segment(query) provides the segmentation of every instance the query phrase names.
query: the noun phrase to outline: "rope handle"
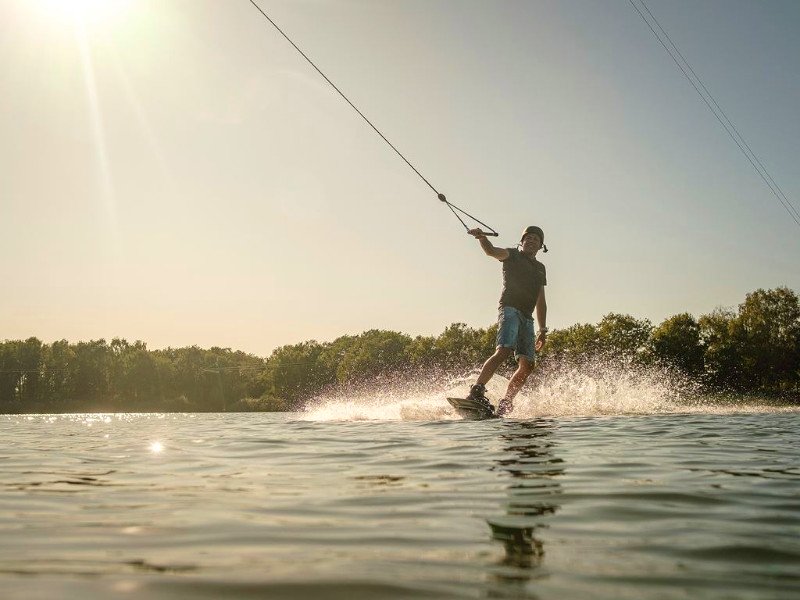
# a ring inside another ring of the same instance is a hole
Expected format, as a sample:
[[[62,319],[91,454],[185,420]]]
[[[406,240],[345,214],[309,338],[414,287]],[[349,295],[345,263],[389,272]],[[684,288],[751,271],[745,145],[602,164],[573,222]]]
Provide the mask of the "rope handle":
[[[444,194],[436,192],[439,200],[445,203],[462,224],[468,233],[470,229],[456,211],[458,211],[482,226],[489,229],[491,232],[484,232],[485,236],[497,237],[499,234],[490,226],[484,223],[457,206],[449,202],[446,198]]]

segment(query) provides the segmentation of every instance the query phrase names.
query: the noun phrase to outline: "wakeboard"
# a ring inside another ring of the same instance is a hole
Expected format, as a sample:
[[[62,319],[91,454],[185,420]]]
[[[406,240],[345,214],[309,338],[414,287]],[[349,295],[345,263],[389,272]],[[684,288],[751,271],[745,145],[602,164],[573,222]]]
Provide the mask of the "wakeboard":
[[[493,406],[485,404],[475,400],[467,398],[456,398],[448,397],[447,400],[460,416],[467,420],[481,420],[499,418]]]

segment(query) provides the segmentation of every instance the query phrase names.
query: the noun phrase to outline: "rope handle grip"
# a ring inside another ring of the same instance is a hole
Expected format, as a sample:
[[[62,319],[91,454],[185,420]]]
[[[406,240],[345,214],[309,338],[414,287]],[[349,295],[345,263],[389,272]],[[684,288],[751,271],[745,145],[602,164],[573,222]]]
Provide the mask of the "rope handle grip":
[[[467,231],[469,234],[469,228],[464,221],[459,215],[458,212],[459,212],[486,228],[490,229],[490,232],[483,232],[484,237],[497,237],[499,234],[492,228],[463,210],[448,201],[443,193],[436,192],[439,200],[447,205],[448,207],[458,219]]]

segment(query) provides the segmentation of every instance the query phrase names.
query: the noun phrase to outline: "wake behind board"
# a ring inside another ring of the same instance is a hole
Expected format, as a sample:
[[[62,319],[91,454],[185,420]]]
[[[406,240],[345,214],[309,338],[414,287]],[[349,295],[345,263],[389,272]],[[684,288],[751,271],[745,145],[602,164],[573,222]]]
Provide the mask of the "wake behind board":
[[[460,416],[467,420],[481,420],[499,418],[492,406],[488,407],[484,404],[468,398],[454,398],[448,397],[447,400]]]

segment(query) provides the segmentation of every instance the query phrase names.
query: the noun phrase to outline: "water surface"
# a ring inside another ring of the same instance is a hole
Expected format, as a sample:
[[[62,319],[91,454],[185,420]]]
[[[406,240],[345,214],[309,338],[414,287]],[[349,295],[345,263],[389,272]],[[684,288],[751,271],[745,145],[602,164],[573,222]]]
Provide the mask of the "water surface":
[[[465,423],[445,414],[428,420],[331,420],[329,407],[320,412],[279,414],[60,415],[0,416],[3,438],[0,448],[0,579],[4,598],[107,597],[156,598],[217,597],[322,598],[786,598],[800,597],[800,413],[789,411],[545,417]]]

